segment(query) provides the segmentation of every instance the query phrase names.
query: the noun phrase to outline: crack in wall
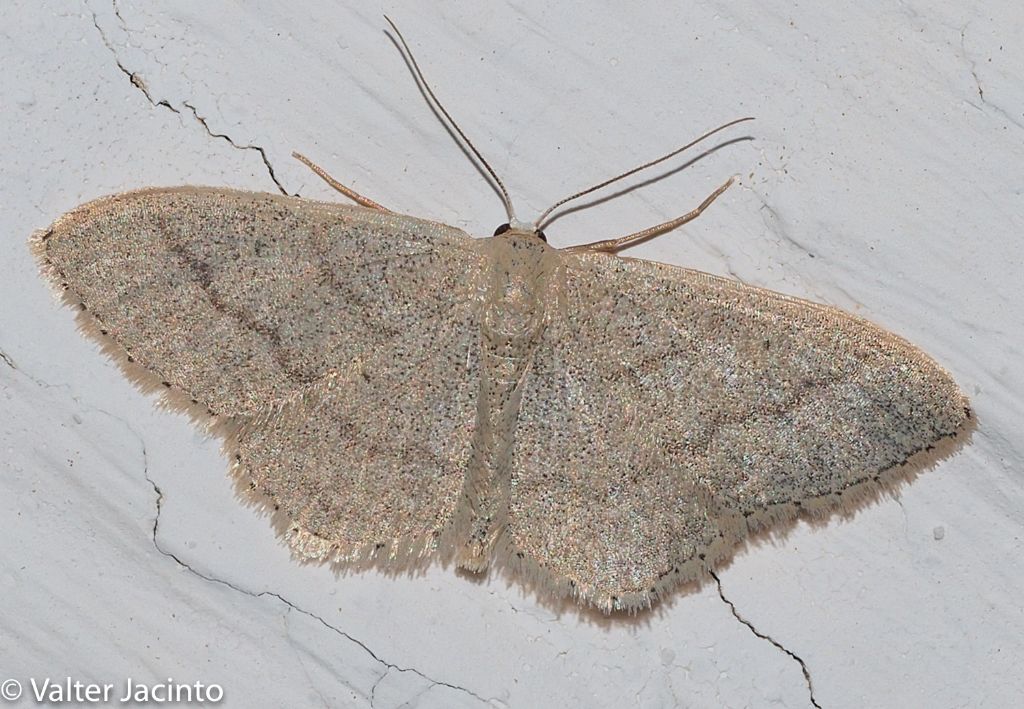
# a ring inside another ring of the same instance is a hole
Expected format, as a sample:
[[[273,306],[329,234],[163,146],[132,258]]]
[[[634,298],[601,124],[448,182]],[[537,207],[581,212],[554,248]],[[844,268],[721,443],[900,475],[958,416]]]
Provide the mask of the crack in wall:
[[[392,671],[414,674],[429,683],[424,692],[439,686],[464,693],[486,705],[490,704],[487,699],[467,688],[436,679],[412,667],[404,667],[383,659],[363,642],[328,622],[320,616],[304,609],[277,593],[268,591],[252,592],[223,579],[205,574],[193,568],[174,553],[163,548],[158,541],[159,526],[164,494],[161,488],[149,475],[148,450],[142,435],[124,418],[107,410],[84,402],[78,397],[71,394],[69,386],[65,384],[57,385],[48,383],[19,369],[4,351],[0,349],[0,359],[41,388],[68,388],[70,398],[79,405],[103,415],[119,423],[136,438],[141,452],[143,467],[143,476],[156,494],[155,512],[151,529],[151,541],[158,553],[171,559],[189,573],[209,583],[225,586],[234,591],[258,599],[270,598],[275,599],[287,607],[287,613],[296,612],[311,618],[336,634],[353,643],[383,667],[384,671],[372,686],[369,701],[372,708],[376,689]],[[300,658],[300,664],[307,675],[307,671]]]
[[[163,107],[170,110],[176,114],[181,115],[181,112],[165,100],[155,100],[152,96],[143,80],[138,74],[127,69],[121,61],[116,50],[99,24],[98,17],[94,11],[92,14],[92,21],[94,26],[98,32],[104,45],[112,55],[117,67],[128,79],[131,84],[142,92],[147,100],[154,106]]]
[[[277,178],[274,170],[263,147],[252,144],[240,144],[235,142],[228,134],[222,133],[215,133],[210,127],[205,117],[201,116],[195,107],[187,101],[182,101],[183,105],[190,110],[193,115],[211,137],[224,140],[234,148],[240,150],[252,150],[258,152],[262,161],[264,164],[271,179],[283,195],[289,196],[289,194]]]
[[[812,259],[819,259],[823,262],[829,261],[829,257],[821,256],[821,252],[816,253],[812,248],[792,236],[778,211],[768,203],[767,199],[753,187],[746,188],[755,196],[762,205],[759,210],[763,224],[770,234],[800,251]],[[829,291],[834,291],[844,297],[850,309],[860,308],[861,301],[853,296],[849,291],[839,285],[838,281],[831,279],[828,284]],[[816,284],[801,276],[806,285],[818,293]],[[819,300],[829,301],[833,299],[819,297]],[[738,281],[745,282],[730,272]]]
[[[118,19],[123,28],[127,26],[124,19],[120,13],[120,10],[118,0],[111,0],[113,11],[115,15]]]
[[[777,210],[773,207],[755,190],[749,190],[757,196],[762,205],[759,211],[762,213],[762,222],[768,231],[780,239],[788,243],[805,254],[810,258],[818,258],[810,247],[793,237],[785,226],[781,217]],[[768,218],[764,217],[764,212],[768,213]]]
[[[375,698],[375,694],[378,687],[388,675],[390,672],[390,668],[386,668],[384,673],[375,681],[371,688],[369,699],[369,706],[374,708]]]
[[[729,608],[734,618],[746,627],[757,637],[768,642],[799,664],[808,689],[810,702],[816,709],[822,709],[815,696],[813,682],[808,667],[803,659],[770,636],[760,631],[748,620],[739,613],[734,603],[725,596],[720,578],[713,570],[709,572],[716,583],[719,597]]]
[[[981,103],[997,113],[1018,128],[1024,129],[1024,122],[1011,114],[1005,109],[990,100],[985,98],[985,94],[977,70],[977,62],[969,56],[966,46],[966,30],[968,26],[964,25],[960,30],[960,53],[964,61],[967,63],[969,71],[974,81],[979,98]],[[978,108],[975,104],[971,104]]]
[[[236,592],[258,599],[272,598],[283,604],[289,609],[313,619],[329,630],[356,645],[374,660],[385,668],[385,673],[374,683],[370,696],[371,704],[376,687],[392,670],[402,673],[411,673],[430,683],[427,689],[437,686],[445,687],[468,695],[484,704],[489,704],[485,698],[467,688],[436,679],[412,667],[404,667],[384,659],[362,641],[328,622],[322,617],[297,605],[280,594],[270,591],[253,592],[234,584],[229,581],[208,575],[192,567],[173,552],[163,548],[158,540],[159,526],[164,496],[162,489],[150,476],[148,470],[148,453],[143,438],[124,420],[116,417],[137,436],[141,446],[143,461],[143,476],[152,488],[156,496],[154,518],[152,528],[152,542],[155,549],[162,555],[171,559],[189,573],[207,582],[224,586]]]
[[[132,86],[139,90],[151,105],[167,109],[180,116],[184,115],[182,110],[174,106],[167,99],[155,99],[145,82],[139,74],[130,70],[122,63],[116,49],[100,25],[97,14],[92,12],[92,21],[104,45],[113,56],[116,66],[128,79]],[[239,144],[227,134],[214,132],[210,127],[206,119],[198,113],[195,107],[186,100],[181,103],[189,109],[194,118],[204,129],[210,137],[224,140],[235,149],[245,151],[254,151],[258,153],[271,179],[280,193],[287,196],[291,196],[278,179],[265,150],[262,146],[251,144]],[[121,16],[115,0],[113,4],[114,12],[120,22],[124,27],[124,20]]]
[[[44,389],[64,389],[71,400],[81,404],[80,398],[74,394],[69,384],[65,383],[59,383],[55,384],[41,379],[17,364],[6,352],[0,349],[0,359],[8,366],[20,375],[26,378],[38,387]]]
[[[961,52],[965,60],[968,64],[970,72],[976,85],[977,92],[981,101],[985,102],[984,92],[978,75],[976,69],[976,62],[967,55],[965,40],[966,24],[960,31],[960,40]]]
[[[424,680],[428,685],[420,694],[439,686],[463,693],[490,707],[490,701],[465,687],[436,679],[413,667],[405,667],[384,659],[362,641],[328,622],[321,616],[305,609],[278,593],[270,591],[253,592],[223,579],[206,574],[194,568],[174,553],[163,548],[158,538],[164,495],[162,490],[149,474],[148,451],[144,438],[126,419],[102,408],[83,402],[79,397],[71,396],[72,400],[89,410],[97,412],[119,423],[137,440],[141,453],[144,478],[156,494],[155,512],[151,529],[151,542],[159,554],[172,560],[191,575],[209,583],[222,586],[255,599],[273,599],[285,605],[288,613],[294,611],[314,620],[329,630],[355,645],[385,669],[373,685],[370,693],[371,707],[374,693],[377,687],[391,672],[410,673]],[[55,387],[34,378],[30,377],[38,386]]]

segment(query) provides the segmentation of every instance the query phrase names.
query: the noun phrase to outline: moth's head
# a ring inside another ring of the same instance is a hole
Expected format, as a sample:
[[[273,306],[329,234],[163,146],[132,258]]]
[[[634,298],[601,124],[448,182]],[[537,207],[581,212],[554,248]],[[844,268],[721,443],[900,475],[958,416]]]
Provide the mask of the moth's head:
[[[527,235],[538,239],[547,244],[547,239],[543,231],[539,229],[534,225],[520,222],[513,219],[512,223],[505,223],[496,228],[493,236],[512,235]]]

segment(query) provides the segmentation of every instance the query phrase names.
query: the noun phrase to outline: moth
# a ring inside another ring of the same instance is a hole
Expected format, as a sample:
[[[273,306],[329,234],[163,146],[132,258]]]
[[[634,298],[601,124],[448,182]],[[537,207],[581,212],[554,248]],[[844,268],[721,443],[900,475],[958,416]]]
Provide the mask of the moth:
[[[557,203],[532,224],[518,221],[503,183],[436,99],[397,28],[392,25],[421,87],[498,185],[510,218],[490,238],[474,238],[451,226],[393,212],[343,186],[300,155],[322,177],[358,203],[350,206],[278,195],[199,187],[149,189],[106,197],[77,208],[32,238],[41,269],[78,313],[78,322],[144,391],[160,391],[166,404],[189,414],[222,438],[234,474],[247,493],[267,506],[298,558],[399,569],[436,559],[476,572],[499,566],[543,589],[607,611],[646,608],[681,583],[704,579],[754,533],[778,529],[797,518],[849,511],[897,485],[948,451],[973,418],[968,402],[946,370],[904,339],[840,310],[689,269],[618,256],[618,251],[694,219],[731,184],[730,179],[687,215],[625,237],[560,249],[548,245],[543,228],[550,213],[567,202],[676,155],[689,145]]]

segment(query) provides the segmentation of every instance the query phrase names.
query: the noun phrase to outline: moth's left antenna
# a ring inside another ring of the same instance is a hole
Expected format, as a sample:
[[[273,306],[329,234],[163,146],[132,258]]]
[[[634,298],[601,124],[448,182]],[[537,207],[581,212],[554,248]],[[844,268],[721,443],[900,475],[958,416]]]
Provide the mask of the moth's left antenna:
[[[486,170],[499,189],[507,214],[510,223],[516,222],[513,206],[508,192],[503,182],[451,116],[429,86],[409,46],[396,24],[386,14],[384,17],[396,34],[418,82],[431,100],[460,138]]]

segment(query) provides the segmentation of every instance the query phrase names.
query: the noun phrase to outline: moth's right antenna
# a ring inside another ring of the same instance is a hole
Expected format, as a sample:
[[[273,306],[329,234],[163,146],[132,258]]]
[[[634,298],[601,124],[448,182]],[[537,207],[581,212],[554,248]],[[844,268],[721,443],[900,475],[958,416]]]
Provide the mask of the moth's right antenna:
[[[690,148],[711,136],[727,128],[742,122],[753,120],[753,117],[745,117],[730,121],[705,133],[694,140],[656,159],[643,164],[560,200],[543,212],[534,224],[534,228],[539,230],[543,228],[548,217],[559,207],[578,198],[593,192],[631,175],[660,163]]]
[[[510,224],[516,222],[513,206],[507,189],[502,181],[444,107],[434,93],[427,82],[408,44],[400,31],[392,20],[385,14],[384,17],[396,34],[413,70],[415,78],[428,96],[460,138],[486,170],[500,191]]]

